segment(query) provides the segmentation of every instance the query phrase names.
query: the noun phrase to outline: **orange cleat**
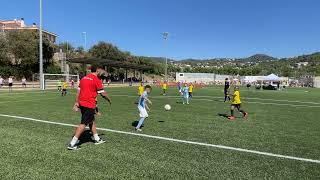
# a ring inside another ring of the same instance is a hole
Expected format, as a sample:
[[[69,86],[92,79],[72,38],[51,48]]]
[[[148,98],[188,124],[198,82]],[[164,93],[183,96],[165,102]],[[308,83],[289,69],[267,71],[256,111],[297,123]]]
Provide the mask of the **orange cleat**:
[[[243,116],[246,120],[248,117],[248,113],[246,112],[244,112]]]
[[[236,118],[234,116],[230,116],[227,118],[231,121],[234,121]]]

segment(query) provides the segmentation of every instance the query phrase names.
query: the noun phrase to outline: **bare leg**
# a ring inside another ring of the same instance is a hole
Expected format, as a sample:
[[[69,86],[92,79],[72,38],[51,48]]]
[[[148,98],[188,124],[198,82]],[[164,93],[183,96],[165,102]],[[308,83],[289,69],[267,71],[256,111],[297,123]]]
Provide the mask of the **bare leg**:
[[[231,113],[232,118],[234,116],[234,112],[235,106],[232,105],[230,109]]]
[[[89,127],[93,135],[96,134],[97,134],[96,125],[96,124],[94,121],[93,123],[89,125]]]
[[[79,138],[84,131],[84,130],[86,126],[87,125],[81,124],[76,128],[75,133],[75,135],[73,135],[77,138]]]

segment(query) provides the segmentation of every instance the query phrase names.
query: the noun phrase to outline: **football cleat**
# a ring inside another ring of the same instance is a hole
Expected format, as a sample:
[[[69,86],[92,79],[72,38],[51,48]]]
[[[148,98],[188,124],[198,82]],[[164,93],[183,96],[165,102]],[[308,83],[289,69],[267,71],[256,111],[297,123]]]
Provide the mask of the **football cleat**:
[[[244,112],[243,117],[247,119],[248,117],[248,113],[246,112]]]
[[[75,145],[73,146],[72,147],[70,143],[67,148],[69,150],[76,150],[80,149],[80,146]]]
[[[104,140],[100,138],[97,142],[97,140],[93,140],[94,144],[97,145],[107,142],[105,141]]]

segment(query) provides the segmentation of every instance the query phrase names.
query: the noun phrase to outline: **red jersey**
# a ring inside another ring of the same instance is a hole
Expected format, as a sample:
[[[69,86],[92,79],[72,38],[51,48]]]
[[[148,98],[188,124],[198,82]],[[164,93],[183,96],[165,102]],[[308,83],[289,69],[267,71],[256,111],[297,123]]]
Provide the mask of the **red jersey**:
[[[85,107],[95,109],[96,107],[96,98],[99,93],[103,93],[104,92],[103,87],[103,85],[100,79],[96,76],[92,74],[89,74],[81,79],[80,84],[80,86],[79,91],[80,89],[79,98],[79,105]]]

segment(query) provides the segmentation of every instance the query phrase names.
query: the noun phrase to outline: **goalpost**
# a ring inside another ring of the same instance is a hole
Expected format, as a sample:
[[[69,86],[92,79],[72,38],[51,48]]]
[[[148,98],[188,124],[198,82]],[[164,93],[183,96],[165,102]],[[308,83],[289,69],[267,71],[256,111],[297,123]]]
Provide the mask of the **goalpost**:
[[[79,85],[80,80],[79,75],[65,74],[43,74],[42,78],[41,78],[43,82],[42,82],[44,85],[44,89],[57,89],[58,83],[66,81],[68,84],[69,89],[71,86],[72,88],[72,80],[74,83],[74,88],[77,88]]]

